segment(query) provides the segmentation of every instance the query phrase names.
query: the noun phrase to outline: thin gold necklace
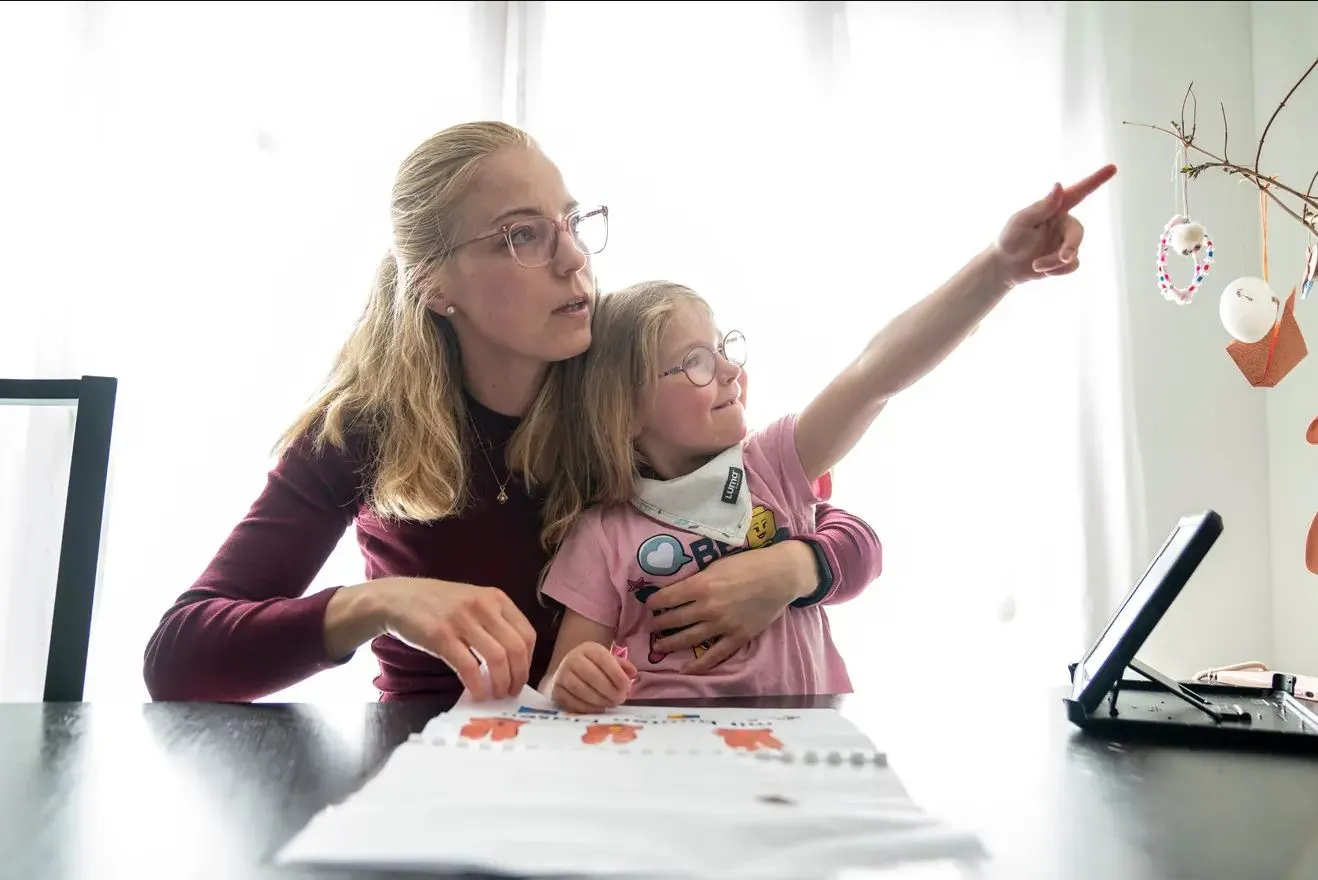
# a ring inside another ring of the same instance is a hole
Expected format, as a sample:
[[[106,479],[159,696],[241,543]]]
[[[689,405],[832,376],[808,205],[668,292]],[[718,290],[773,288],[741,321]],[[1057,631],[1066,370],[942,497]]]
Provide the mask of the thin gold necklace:
[[[511,471],[506,479],[501,481],[486,450],[483,438],[474,420],[469,413],[469,420],[475,436],[476,444],[486,461],[492,475],[499,487],[499,491],[496,497],[497,502],[502,505],[508,501],[508,495],[506,491],[506,487],[512,476]]]

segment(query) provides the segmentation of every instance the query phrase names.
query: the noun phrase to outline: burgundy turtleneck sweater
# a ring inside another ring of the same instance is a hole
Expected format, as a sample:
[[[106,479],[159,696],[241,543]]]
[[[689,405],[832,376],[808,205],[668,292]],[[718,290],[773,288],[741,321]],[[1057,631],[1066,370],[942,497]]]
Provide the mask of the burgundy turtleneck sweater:
[[[364,502],[365,458],[359,441],[342,450],[327,448],[318,456],[302,446],[287,452],[270,472],[266,487],[193,585],[177,599],[158,624],[145,652],[144,678],[152,699],[247,702],[269,695],[350,659],[327,657],[323,631],[325,608],[337,587],[303,595],[349,526],[355,524],[368,580],[391,576],[421,577],[502,587],[536,630],[537,638],[530,673],[532,683],[543,678],[554,643],[554,612],[540,603],[535,587],[546,556],[539,546],[539,504],[516,479],[507,483],[508,502],[497,504],[498,485],[485,458],[474,450],[470,464],[474,503],[462,516],[429,523],[383,523],[371,513]],[[817,533],[806,537],[821,550],[833,574],[832,587],[818,600],[832,605],[852,598],[881,573],[882,549],[874,532],[860,518],[828,505],[819,505]],[[381,669],[374,682],[384,700],[427,697],[453,702],[462,692],[461,682],[446,664],[385,635],[370,643]],[[481,436],[493,446],[488,455],[503,477],[504,448],[519,420],[482,407],[468,396],[468,406]]]

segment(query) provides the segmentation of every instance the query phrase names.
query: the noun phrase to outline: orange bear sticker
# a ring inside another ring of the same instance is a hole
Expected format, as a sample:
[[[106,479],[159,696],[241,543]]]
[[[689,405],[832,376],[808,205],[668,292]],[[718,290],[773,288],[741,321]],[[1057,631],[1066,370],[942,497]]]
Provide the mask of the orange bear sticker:
[[[588,726],[581,739],[584,744],[595,745],[610,742],[621,744],[629,743],[636,740],[640,727],[634,725],[612,724],[593,724]]]
[[[526,723],[526,720],[492,717],[490,718],[473,718],[461,728],[460,736],[467,739],[478,740],[488,738],[494,742],[510,740],[517,737],[520,726]]]
[[[756,751],[762,748],[767,749],[780,750],[784,747],[780,740],[773,736],[772,728],[750,729],[728,729],[720,728],[713,731],[718,735],[724,738],[726,745],[733,749],[743,749],[749,751]]]

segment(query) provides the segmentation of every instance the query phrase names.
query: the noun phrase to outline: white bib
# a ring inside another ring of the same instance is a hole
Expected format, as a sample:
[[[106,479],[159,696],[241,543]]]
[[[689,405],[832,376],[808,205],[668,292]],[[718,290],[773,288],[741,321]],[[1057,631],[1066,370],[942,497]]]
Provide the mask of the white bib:
[[[633,504],[646,515],[681,529],[697,533],[732,546],[742,546],[745,542],[752,509],[743,462],[742,448],[740,444],[730,448],[694,472],[672,480],[658,480],[642,477],[638,479]]]

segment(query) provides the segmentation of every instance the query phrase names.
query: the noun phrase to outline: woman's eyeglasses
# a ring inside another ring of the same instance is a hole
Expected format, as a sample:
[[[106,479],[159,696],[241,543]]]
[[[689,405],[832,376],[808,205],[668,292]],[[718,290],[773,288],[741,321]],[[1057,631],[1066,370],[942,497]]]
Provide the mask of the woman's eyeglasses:
[[[549,264],[556,255],[561,230],[568,232],[577,248],[587,255],[594,255],[603,251],[608,241],[608,209],[605,205],[572,211],[560,221],[542,216],[530,217],[502,225],[496,230],[465,241],[449,249],[445,256],[469,244],[499,236],[503,237],[514,259],[524,268],[538,268]]]
[[[686,355],[680,365],[662,371],[659,375],[660,379],[680,373],[684,373],[690,382],[697,387],[705,387],[713,381],[717,372],[717,356],[740,368],[746,364],[747,350],[745,336],[739,331],[733,330],[728,333],[719,344],[717,353],[706,346],[694,346]]]

